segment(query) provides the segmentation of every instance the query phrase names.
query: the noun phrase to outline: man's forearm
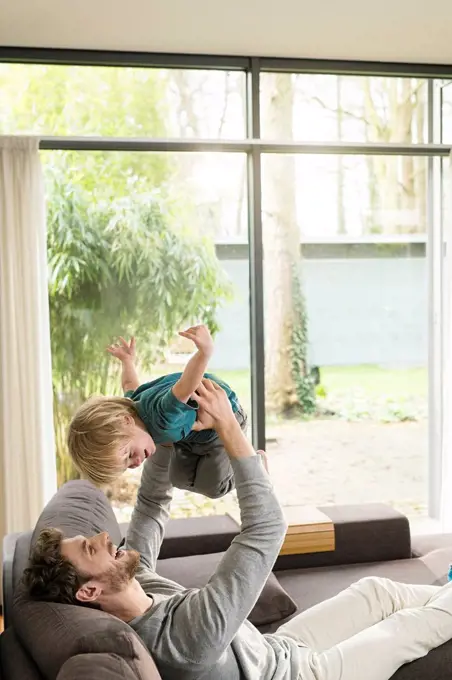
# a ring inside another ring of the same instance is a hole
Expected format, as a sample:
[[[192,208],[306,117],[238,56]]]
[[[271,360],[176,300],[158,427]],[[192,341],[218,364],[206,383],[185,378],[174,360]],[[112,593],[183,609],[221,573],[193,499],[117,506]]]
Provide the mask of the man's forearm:
[[[240,534],[235,537],[206,586],[189,591],[183,603],[177,608],[169,624],[171,632],[177,637],[177,644],[181,654],[195,664],[214,665],[228,647],[254,606],[278,555],[286,533],[286,524],[281,507],[274,493],[268,476],[258,456],[250,456],[246,458],[232,460],[237,487],[237,493],[242,516],[242,526]],[[202,631],[203,645],[197,644],[198,631]]]
[[[211,381],[205,379],[197,389],[197,397],[203,417],[217,432],[230,458],[234,474],[241,517],[241,532],[234,539],[208,583],[203,588],[187,591],[187,596],[174,613],[169,624],[177,637],[177,642],[180,654],[195,664],[214,665],[229,645],[254,606],[279,553],[287,528],[282,509],[274,492],[268,475],[250,443],[242,432],[233,412],[225,391]],[[204,645],[196,644],[201,630]]]
[[[138,376],[135,365],[132,361],[122,361],[122,388],[124,393],[130,391],[134,391],[140,386],[140,382]]]
[[[248,458],[256,455],[256,452],[248,439],[244,433],[235,417],[231,411],[231,417],[226,421],[217,426],[217,432],[230,458],[237,459]]]
[[[210,357],[202,352],[198,350],[192,358],[188,362],[183,372],[181,377],[177,382],[172,389],[174,396],[181,402],[186,403],[195,390],[198,388],[203,378]]]

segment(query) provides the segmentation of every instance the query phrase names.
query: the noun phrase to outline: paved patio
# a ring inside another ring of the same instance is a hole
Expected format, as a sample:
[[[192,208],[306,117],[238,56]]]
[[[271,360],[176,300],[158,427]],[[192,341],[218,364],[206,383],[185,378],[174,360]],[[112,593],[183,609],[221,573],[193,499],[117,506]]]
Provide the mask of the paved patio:
[[[352,422],[333,419],[283,423],[269,428],[267,449],[271,475],[276,491],[283,505],[312,504],[318,505],[375,502],[389,503],[409,516],[421,516],[425,514],[427,501],[428,434],[427,421],[386,423],[367,421]],[[211,501],[200,496],[176,490],[173,508],[173,516],[224,513],[235,504],[234,494],[218,501]],[[122,521],[129,519],[140,477],[136,472],[124,477],[115,493],[119,501],[112,500]]]

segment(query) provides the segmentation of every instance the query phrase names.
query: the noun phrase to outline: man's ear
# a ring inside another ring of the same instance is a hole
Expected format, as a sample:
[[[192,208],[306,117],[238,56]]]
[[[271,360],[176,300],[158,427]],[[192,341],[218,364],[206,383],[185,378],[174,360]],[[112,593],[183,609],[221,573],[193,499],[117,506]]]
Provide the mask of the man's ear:
[[[77,600],[85,604],[92,603],[96,602],[102,593],[102,589],[98,583],[94,581],[88,581],[87,583],[80,587],[76,594]]]

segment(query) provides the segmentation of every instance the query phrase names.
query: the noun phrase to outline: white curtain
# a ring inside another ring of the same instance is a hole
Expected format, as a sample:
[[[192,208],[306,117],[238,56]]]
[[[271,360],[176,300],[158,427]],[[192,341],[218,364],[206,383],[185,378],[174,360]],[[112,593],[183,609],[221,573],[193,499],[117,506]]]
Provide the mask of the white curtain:
[[[443,223],[443,238],[445,250],[445,255],[443,261],[443,288],[442,331],[442,380],[443,392],[442,415],[442,431],[441,435],[442,447],[441,511],[442,530],[448,533],[452,532],[452,405],[452,274],[452,207],[451,203],[452,191],[452,155],[449,160],[447,203],[445,207]]]
[[[45,201],[42,173],[38,149],[39,143],[36,138],[0,136],[0,541],[5,534],[32,528],[41,510],[56,488],[56,467],[54,446],[47,271]]]

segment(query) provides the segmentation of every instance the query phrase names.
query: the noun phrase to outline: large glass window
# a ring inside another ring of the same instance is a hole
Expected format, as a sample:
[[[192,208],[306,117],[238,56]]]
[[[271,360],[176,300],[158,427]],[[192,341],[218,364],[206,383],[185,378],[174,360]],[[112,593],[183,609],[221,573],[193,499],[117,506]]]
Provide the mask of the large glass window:
[[[445,143],[450,143],[452,139],[452,81],[443,81],[438,85],[441,95],[442,110],[441,111],[441,141]]]
[[[426,248],[426,162],[425,158],[374,156],[320,157],[275,155],[263,157],[263,208],[266,362],[266,405],[268,446],[274,483],[284,505],[386,501],[410,515],[426,513],[428,473],[428,306]]]
[[[384,143],[421,143],[427,141],[427,81],[413,78],[311,74],[265,73],[261,73],[261,108],[263,137],[270,139],[290,139],[315,142],[334,141]]]
[[[439,162],[432,163],[416,145],[438,141],[441,126],[443,144],[452,140],[450,82],[406,77],[263,71],[259,75],[260,136],[266,142],[265,153],[246,138],[258,138],[250,74],[239,70],[89,66],[0,63],[0,134],[31,134],[60,137],[152,139],[157,151],[42,151],[49,212],[49,282],[59,483],[73,474],[64,446],[67,424],[77,405],[92,393],[120,393],[119,370],[104,352],[105,346],[116,334],[137,334],[142,379],[183,368],[192,348],[176,336],[180,326],[205,320],[215,332],[216,351],[210,367],[236,390],[250,417],[256,418],[257,445],[268,448],[272,477],[283,505],[385,501],[412,516],[426,513],[433,487],[440,475],[440,446],[431,443],[441,427],[434,399],[441,391],[438,366],[429,374],[440,332],[428,327],[441,316],[441,286],[433,265],[442,255],[434,239],[441,209]],[[216,502],[176,491],[175,514],[223,513],[235,505],[234,495]],[[110,490],[121,517],[128,518],[140,476],[131,472]],[[265,362],[262,337],[250,338],[250,313],[255,322],[262,292],[264,298]],[[251,404],[250,379],[265,376],[265,403]],[[324,145],[317,155],[294,152],[294,141]],[[249,220],[248,198],[254,215],[262,207],[263,274],[261,278],[259,219]],[[196,153],[185,152],[185,139],[196,140]],[[233,154],[222,140],[237,139]],[[445,156],[447,149],[430,148],[429,154]],[[277,153],[271,153],[271,141],[278,142]],[[250,375],[251,355],[256,375]]]
[[[48,199],[50,294],[56,439],[59,481],[64,482],[73,475],[65,444],[67,426],[75,408],[92,394],[121,394],[120,368],[104,349],[117,335],[136,336],[141,378],[145,381],[166,373],[182,370],[194,350],[190,342],[178,338],[177,331],[193,323],[206,322],[215,334],[216,351],[209,367],[237,391],[246,409],[250,410],[249,285],[246,220],[245,156],[237,154],[191,154],[43,152]],[[174,512],[181,514],[222,512],[234,502],[233,495],[216,503],[197,495],[176,490]],[[128,518],[139,481],[140,471],[128,471],[109,491],[121,517]],[[241,246],[234,245],[235,238],[243,242]]]
[[[191,70],[172,69],[47,65],[0,64],[0,134],[25,133],[61,136],[65,135],[163,138],[172,137],[217,139],[222,138],[239,138],[245,136],[245,111],[244,106],[245,74],[239,71]]]

